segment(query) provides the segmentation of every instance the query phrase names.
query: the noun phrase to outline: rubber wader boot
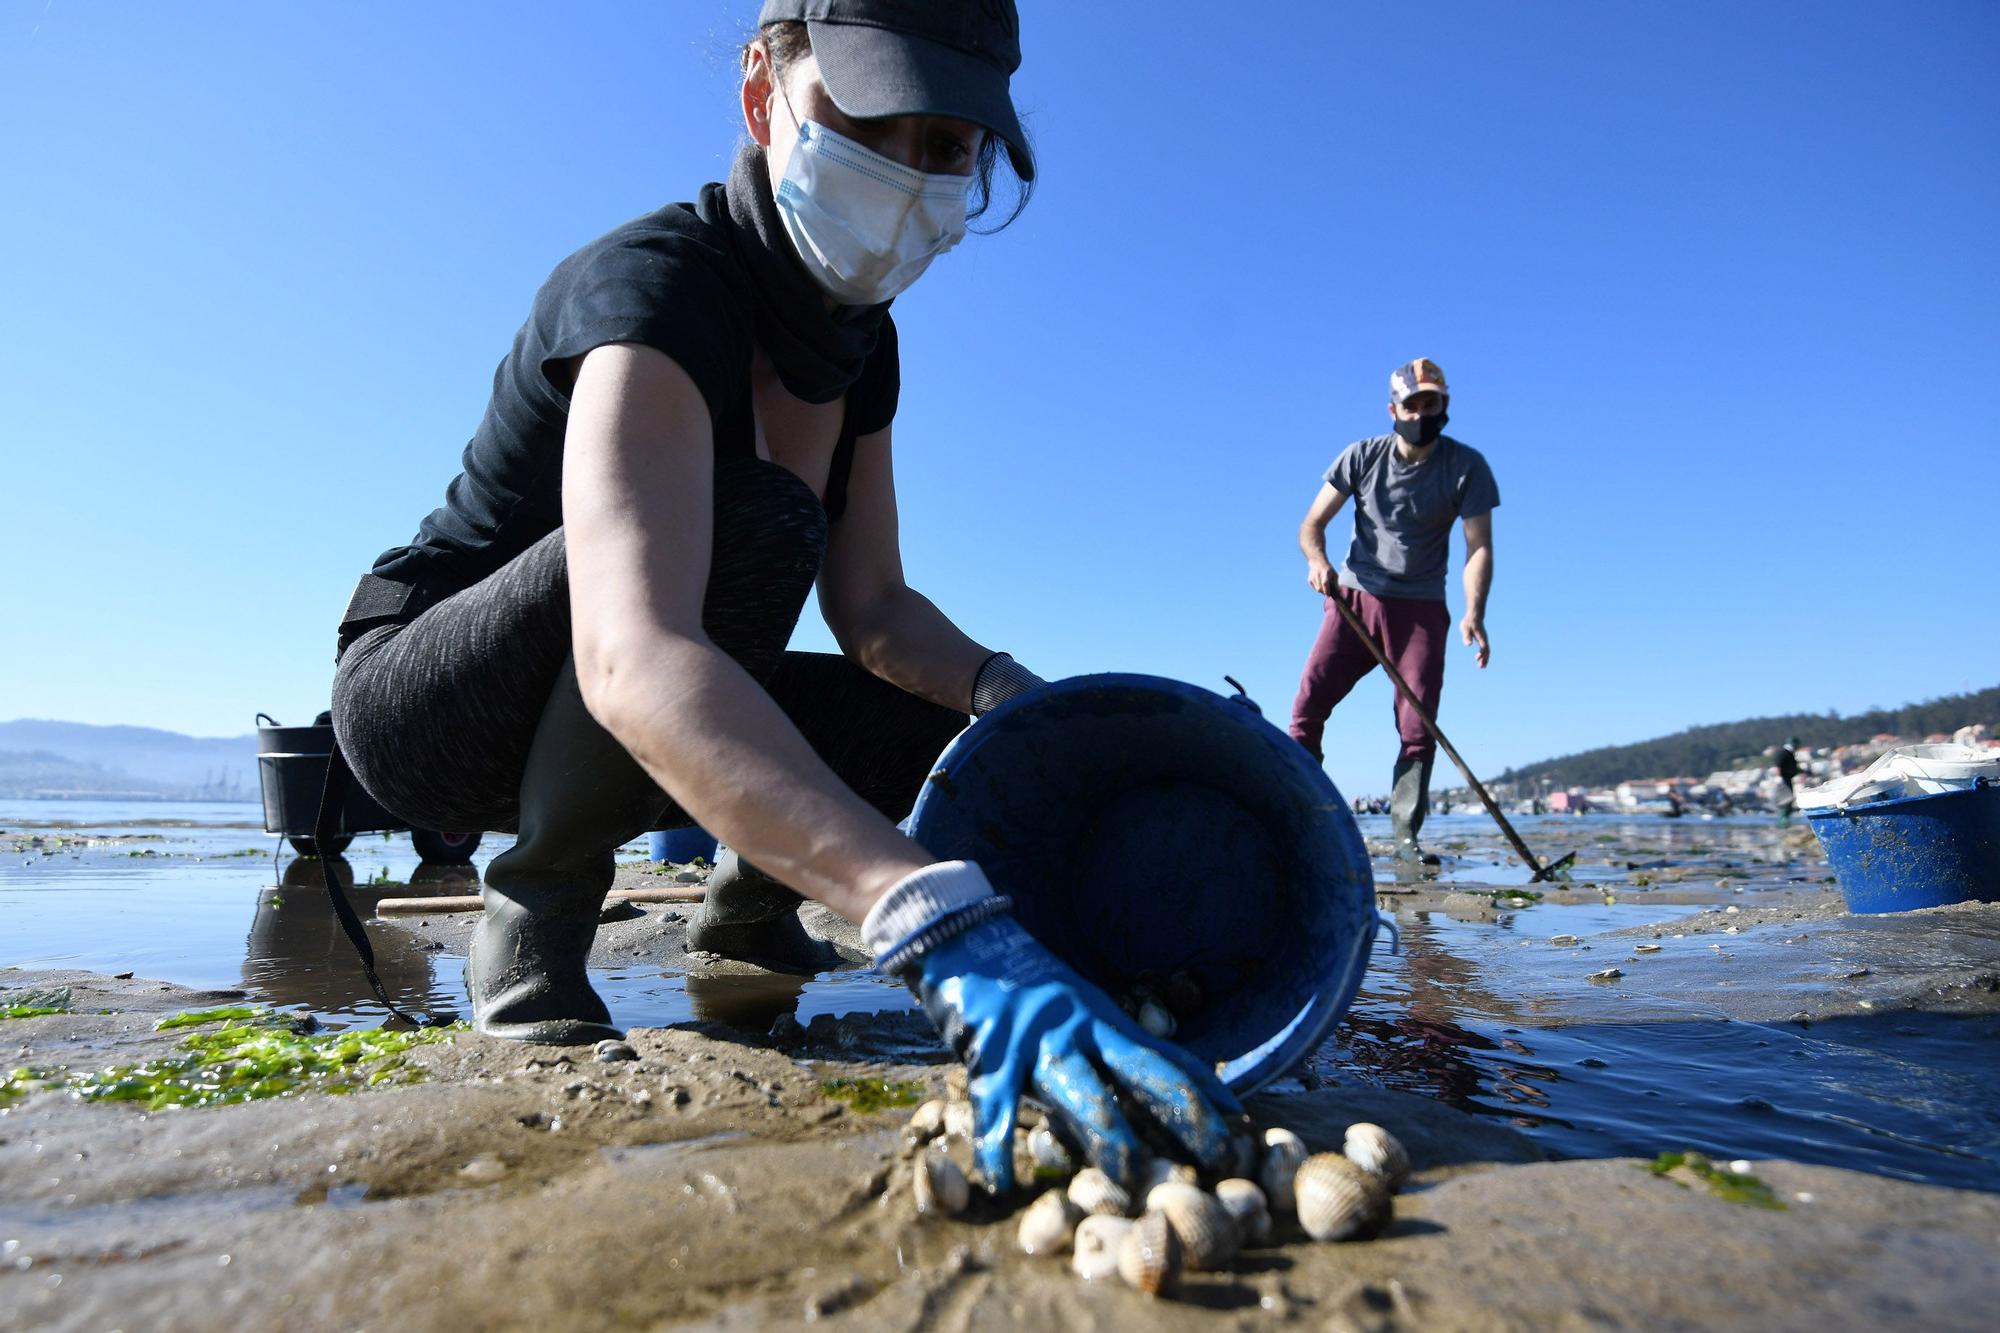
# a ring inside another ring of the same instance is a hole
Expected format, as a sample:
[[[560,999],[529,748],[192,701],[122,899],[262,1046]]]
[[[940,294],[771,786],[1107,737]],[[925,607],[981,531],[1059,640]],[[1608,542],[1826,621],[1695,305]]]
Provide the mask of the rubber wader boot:
[[[1423,850],[1418,840],[1418,834],[1428,812],[1428,785],[1434,759],[1401,759],[1395,767],[1390,809],[1395,860],[1400,868],[1438,867],[1441,858]]]
[[[716,867],[709,879],[703,904],[687,929],[687,949],[707,952],[781,972],[812,975],[832,968],[842,960],[834,946],[809,934],[797,915],[804,898],[741,858],[733,848],[720,852]]]
[[[519,830],[516,845],[489,864],[484,890],[484,912],[472,941],[466,974],[476,1029],[490,1036],[551,1044],[583,1044],[622,1036],[587,979],[586,968],[602,905],[615,875],[615,850],[656,821],[668,799],[625,749],[586,712],[571,663],[565,663],[537,728],[521,780]]]

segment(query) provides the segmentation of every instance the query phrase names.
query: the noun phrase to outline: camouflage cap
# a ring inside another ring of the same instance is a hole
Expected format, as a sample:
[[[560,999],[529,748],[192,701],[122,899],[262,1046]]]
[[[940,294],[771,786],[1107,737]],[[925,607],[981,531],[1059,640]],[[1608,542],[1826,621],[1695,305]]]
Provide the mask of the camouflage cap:
[[[1444,397],[1449,397],[1449,389],[1444,374],[1439,366],[1428,358],[1417,358],[1396,369],[1390,377],[1392,403],[1400,405],[1413,394],[1426,391],[1435,392]]]

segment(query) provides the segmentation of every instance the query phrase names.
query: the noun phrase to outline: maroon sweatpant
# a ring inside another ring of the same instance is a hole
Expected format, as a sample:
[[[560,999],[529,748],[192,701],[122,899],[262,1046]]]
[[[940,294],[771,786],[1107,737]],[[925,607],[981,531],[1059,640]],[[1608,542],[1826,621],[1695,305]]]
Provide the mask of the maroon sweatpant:
[[[1434,718],[1440,698],[1451,619],[1447,602],[1428,599],[1382,598],[1342,585],[1335,590],[1354,611]],[[1316,757],[1322,757],[1323,727],[1332,710],[1378,663],[1328,598],[1321,627],[1302,674],[1288,732]],[[1398,761],[1433,757],[1436,744],[1415,710],[1395,691],[1395,717],[1402,744]]]

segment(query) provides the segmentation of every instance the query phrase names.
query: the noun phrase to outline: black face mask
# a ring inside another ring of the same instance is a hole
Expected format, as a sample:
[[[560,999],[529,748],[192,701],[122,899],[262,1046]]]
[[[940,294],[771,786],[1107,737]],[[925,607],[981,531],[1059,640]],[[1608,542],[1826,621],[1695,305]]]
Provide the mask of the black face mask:
[[[1412,420],[1396,419],[1393,424],[1395,434],[1403,441],[1415,447],[1424,447],[1432,444],[1439,439],[1448,420],[1448,413],[1441,411]]]

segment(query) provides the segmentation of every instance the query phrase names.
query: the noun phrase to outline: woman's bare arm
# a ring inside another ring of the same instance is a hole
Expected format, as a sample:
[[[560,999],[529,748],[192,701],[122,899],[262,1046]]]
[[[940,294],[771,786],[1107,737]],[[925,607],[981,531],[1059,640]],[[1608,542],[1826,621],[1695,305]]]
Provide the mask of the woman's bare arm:
[[[707,638],[700,623],[712,541],[713,426],[701,394],[679,365],[651,348],[614,343],[588,353],[577,372],[566,439],[562,491],[577,673],[585,704],[669,795],[702,825],[770,875],[857,922],[887,887],[933,860],[839,781],[758,684]]]
[[[845,514],[834,527],[819,584],[820,611],[844,653],[875,675],[918,696],[960,712],[970,712],[975,676],[992,652],[969,638],[930,600],[907,585],[901,558],[889,428],[856,441]]]

